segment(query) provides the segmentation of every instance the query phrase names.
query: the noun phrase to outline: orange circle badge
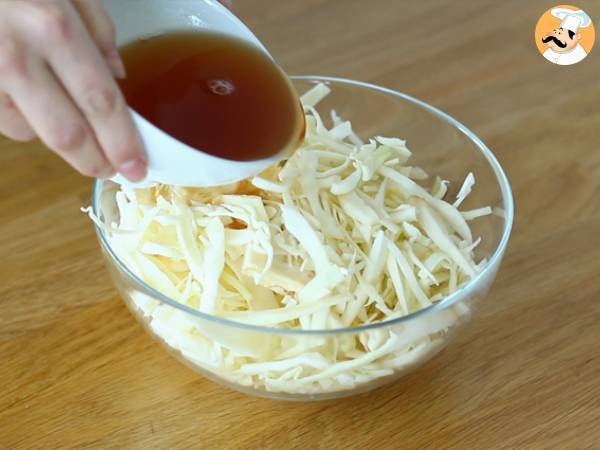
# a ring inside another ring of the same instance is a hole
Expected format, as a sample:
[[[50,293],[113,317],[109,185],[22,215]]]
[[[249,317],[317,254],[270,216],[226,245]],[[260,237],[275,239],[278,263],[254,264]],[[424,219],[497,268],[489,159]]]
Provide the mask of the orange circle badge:
[[[560,65],[570,65],[575,64],[585,59],[592,49],[595,38],[595,30],[591,19],[586,12],[574,6],[568,5],[560,5],[546,11],[538,21],[535,32],[535,42],[540,53],[550,62]]]

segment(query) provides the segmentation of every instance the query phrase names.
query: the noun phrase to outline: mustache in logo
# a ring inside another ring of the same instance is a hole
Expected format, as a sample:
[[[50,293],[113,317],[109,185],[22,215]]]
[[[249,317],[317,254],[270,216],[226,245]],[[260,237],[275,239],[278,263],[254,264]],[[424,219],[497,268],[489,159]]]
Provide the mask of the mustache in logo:
[[[567,44],[562,42],[557,38],[554,36],[548,36],[542,39],[543,44],[544,43],[547,43],[551,41],[553,41],[557,46],[561,48],[565,48],[567,45]]]

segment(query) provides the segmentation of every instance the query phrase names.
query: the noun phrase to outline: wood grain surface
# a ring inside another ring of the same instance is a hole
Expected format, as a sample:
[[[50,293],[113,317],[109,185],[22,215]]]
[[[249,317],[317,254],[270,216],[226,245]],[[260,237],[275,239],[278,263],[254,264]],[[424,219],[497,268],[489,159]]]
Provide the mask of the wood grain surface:
[[[91,184],[36,142],[22,146],[0,139],[0,380],[0,449],[68,448],[129,449],[179,448],[230,449],[341,448],[600,449],[600,43],[580,65],[556,67],[539,56],[533,41],[536,20],[553,3],[539,0],[482,1],[306,0],[238,0],[233,8],[252,26],[289,73],[333,75],[365,80],[398,89],[436,105],[469,126],[491,147],[508,172],[516,198],[516,220],[512,239],[494,288],[468,329],[443,353],[414,374],[370,394],[342,400],[313,403],[291,403],[247,397],[203,379],[168,356],[138,325],[120,300],[103,266],[92,225],[78,210],[88,202]],[[577,3],[600,25],[600,2],[582,0]]]

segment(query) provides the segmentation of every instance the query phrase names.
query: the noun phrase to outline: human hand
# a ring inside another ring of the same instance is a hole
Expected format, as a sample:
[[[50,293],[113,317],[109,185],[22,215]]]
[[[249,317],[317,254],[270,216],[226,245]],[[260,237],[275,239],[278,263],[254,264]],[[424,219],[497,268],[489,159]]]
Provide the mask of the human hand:
[[[125,101],[114,79],[126,76],[116,45],[114,25],[99,0],[0,0],[0,133],[18,141],[27,141],[37,136],[48,146],[84,175],[107,178],[118,172],[134,182],[144,178],[147,165],[145,151]]]

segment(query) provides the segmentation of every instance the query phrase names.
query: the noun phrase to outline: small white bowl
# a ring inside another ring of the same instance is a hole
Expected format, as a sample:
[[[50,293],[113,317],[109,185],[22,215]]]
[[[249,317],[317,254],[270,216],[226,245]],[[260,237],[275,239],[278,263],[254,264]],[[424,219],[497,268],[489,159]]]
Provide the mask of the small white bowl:
[[[141,135],[148,156],[148,175],[143,181],[134,184],[118,174],[111,181],[131,186],[145,187],[158,183],[164,183],[173,185],[206,187],[227,184],[247,178],[262,171],[282,158],[281,154],[267,158],[253,161],[233,161],[213,156],[185,144],[164,132],[135,112],[131,110],[135,122]],[[217,1],[209,0],[144,0],[143,6],[120,0],[105,0],[104,3],[115,23],[117,31],[117,43],[121,45],[146,36],[151,36],[170,31],[192,29],[210,30],[240,38],[254,45],[270,57],[272,57],[255,35],[232,13]]]

